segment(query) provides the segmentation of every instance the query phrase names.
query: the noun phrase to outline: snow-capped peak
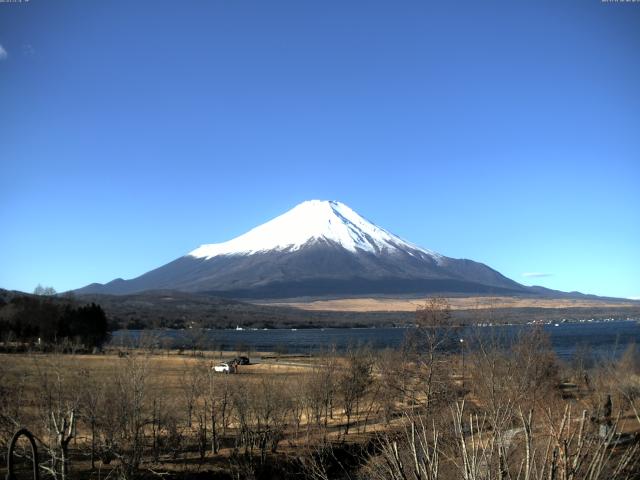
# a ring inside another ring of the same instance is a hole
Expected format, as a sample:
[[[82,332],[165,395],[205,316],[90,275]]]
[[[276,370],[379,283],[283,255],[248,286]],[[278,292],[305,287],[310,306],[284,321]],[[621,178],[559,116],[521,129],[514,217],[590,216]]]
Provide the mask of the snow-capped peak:
[[[421,252],[438,260],[442,257],[438,254],[405,241],[382,228],[366,220],[346,205],[336,201],[309,200],[302,203],[285,213],[229,241],[223,243],[202,245],[187,255],[194,257],[207,259],[221,255],[248,255],[268,251],[294,251],[309,243],[325,240],[335,243],[350,251],[383,252],[393,253],[397,251]]]

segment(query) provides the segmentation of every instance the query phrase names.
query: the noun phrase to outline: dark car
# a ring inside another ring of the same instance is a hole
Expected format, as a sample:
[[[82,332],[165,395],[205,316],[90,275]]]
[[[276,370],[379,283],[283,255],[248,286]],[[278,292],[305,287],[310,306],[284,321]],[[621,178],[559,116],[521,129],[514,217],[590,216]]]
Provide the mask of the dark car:
[[[239,365],[248,365],[250,364],[250,360],[248,357],[244,356],[239,356],[241,357],[237,357],[233,360]]]

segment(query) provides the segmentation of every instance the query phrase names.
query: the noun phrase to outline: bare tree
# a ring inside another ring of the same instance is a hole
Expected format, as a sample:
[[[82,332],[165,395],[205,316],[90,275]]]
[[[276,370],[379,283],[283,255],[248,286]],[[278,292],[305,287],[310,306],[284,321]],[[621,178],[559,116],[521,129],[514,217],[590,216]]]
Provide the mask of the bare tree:
[[[380,395],[380,405],[385,423],[389,423],[402,403],[406,398],[410,379],[414,372],[409,364],[410,360],[406,354],[404,349],[386,349],[378,353],[375,364],[379,375]]]
[[[290,437],[290,444],[294,441],[298,439],[306,407],[307,397],[306,384],[308,381],[308,375],[298,375],[290,379],[286,386],[286,395],[288,396],[290,409],[290,418],[293,425],[293,431]]]
[[[640,457],[640,444],[634,443],[617,452],[613,450],[614,435],[599,436],[589,429],[586,412],[574,420],[569,407],[551,422],[535,422],[532,413],[518,412],[519,424],[509,432],[508,438],[500,437],[482,415],[467,412],[463,401],[455,404],[451,410],[452,432],[442,432],[419,416],[408,416],[404,429],[398,437],[387,434],[381,437],[381,454],[371,457],[366,469],[369,478],[376,480],[434,480],[456,478],[467,480],[617,480],[634,478]]]
[[[34,357],[38,374],[39,390],[39,409],[45,438],[41,442],[50,459],[49,465],[40,466],[54,478],[64,480],[68,479],[70,466],[69,443],[75,437],[79,397],[78,390],[74,384],[73,371],[64,361],[63,356],[58,352],[54,352],[50,357],[43,359],[38,357]]]
[[[192,423],[193,411],[199,398],[203,393],[206,375],[205,366],[204,362],[195,362],[186,360],[183,365],[182,372],[180,376],[180,390],[186,413],[186,421],[187,427],[192,428]]]
[[[150,399],[147,383],[149,372],[149,355],[140,353],[132,353],[127,356],[119,359],[111,373],[113,381],[105,390],[105,407],[101,424],[101,428],[105,437],[103,454],[108,458],[116,458],[118,462],[116,469],[117,476],[124,480],[129,480],[136,476],[144,457],[146,442],[146,435],[145,430],[152,420],[147,403]]]
[[[213,369],[209,369],[208,402],[210,410],[211,438],[211,448],[213,454],[217,454],[221,444],[221,439],[225,437],[227,433],[227,429],[229,425],[232,400],[231,379],[231,375],[217,375]]]
[[[412,352],[417,366],[416,377],[418,381],[417,390],[424,395],[424,403],[427,409],[431,408],[435,403],[445,401],[452,388],[452,381],[449,368],[445,364],[446,349],[455,339],[457,328],[453,322],[449,303],[445,298],[437,297],[427,298],[424,305],[418,307],[416,311],[416,328],[409,332],[406,342],[408,350]],[[414,401],[418,400],[414,394]]]
[[[28,379],[26,373],[18,373],[10,371],[6,362],[0,362],[0,449],[5,450],[14,432],[23,423],[24,411],[27,401],[25,394],[25,388]]]
[[[43,296],[53,296],[57,294],[56,290],[53,287],[49,286],[43,286],[39,283],[35,288],[33,293],[36,295]]]
[[[345,365],[339,363],[334,349],[329,350],[321,353],[318,357],[318,361],[306,376],[305,382],[303,387],[304,391],[304,403],[305,415],[307,419],[307,430],[306,435],[308,443],[313,429],[318,430],[322,429],[323,439],[326,435],[329,419],[333,418],[333,410],[338,387],[338,372],[342,371]]]
[[[625,351],[619,360],[612,362],[607,362],[604,366],[604,376],[602,386],[609,392],[616,392],[619,399],[620,403],[629,408],[633,414],[639,425],[640,423],[640,357],[635,344],[631,344]]]
[[[360,402],[367,392],[372,382],[372,373],[373,361],[369,349],[363,348],[351,348],[346,351],[345,359],[346,363],[342,367],[341,371],[338,376],[338,390],[342,403],[343,410],[346,420],[344,434],[348,435],[352,418],[357,417],[359,413]]]
[[[99,381],[90,370],[83,368],[78,371],[77,384],[79,388],[79,418],[88,425],[90,434],[90,454],[91,470],[95,470],[95,465],[99,418],[99,414],[103,407],[102,403],[104,398],[104,386],[103,381]]]
[[[286,389],[283,381],[263,377],[255,384],[251,392],[250,402],[253,413],[252,418],[255,423],[251,427],[253,431],[253,435],[257,440],[261,456],[261,464],[265,463],[267,451],[275,453],[286,428],[290,409],[290,400],[286,395]]]

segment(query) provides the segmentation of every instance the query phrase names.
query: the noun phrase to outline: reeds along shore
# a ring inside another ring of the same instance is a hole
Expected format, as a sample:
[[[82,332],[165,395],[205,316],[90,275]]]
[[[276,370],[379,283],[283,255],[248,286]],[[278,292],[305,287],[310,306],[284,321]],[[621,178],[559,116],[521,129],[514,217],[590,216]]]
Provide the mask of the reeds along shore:
[[[638,479],[640,415],[640,361],[632,348],[619,360],[594,363],[586,351],[579,352],[570,363],[562,364],[555,358],[543,333],[537,329],[514,339],[506,349],[504,339],[484,340],[472,350],[451,354],[444,347],[454,329],[433,328],[447,320],[436,303],[419,314],[420,327],[401,349],[377,351],[362,346],[339,353],[329,350],[314,357],[295,358],[277,354],[256,364],[239,366],[237,374],[217,374],[211,368],[218,360],[255,352],[178,352],[144,347],[92,355],[49,353],[2,354],[0,358],[0,446],[5,449],[12,433],[20,426],[28,427],[38,439],[41,478],[239,478],[497,479]],[[28,469],[29,450],[20,441],[16,459],[21,469]]]

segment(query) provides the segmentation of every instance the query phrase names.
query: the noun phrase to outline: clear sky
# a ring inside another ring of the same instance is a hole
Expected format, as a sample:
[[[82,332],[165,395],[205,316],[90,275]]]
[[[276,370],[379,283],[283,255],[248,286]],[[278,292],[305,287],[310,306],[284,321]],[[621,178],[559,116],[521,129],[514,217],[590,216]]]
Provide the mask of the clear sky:
[[[310,198],[340,200],[372,221],[417,244],[448,256],[470,258],[487,264],[519,282],[564,290],[627,297],[640,297],[640,3],[604,3],[599,0],[503,1],[254,0],[146,1],[33,0],[0,5],[0,287],[30,291],[40,282],[62,291],[95,282],[134,277],[182,255],[202,244],[228,240]]]

